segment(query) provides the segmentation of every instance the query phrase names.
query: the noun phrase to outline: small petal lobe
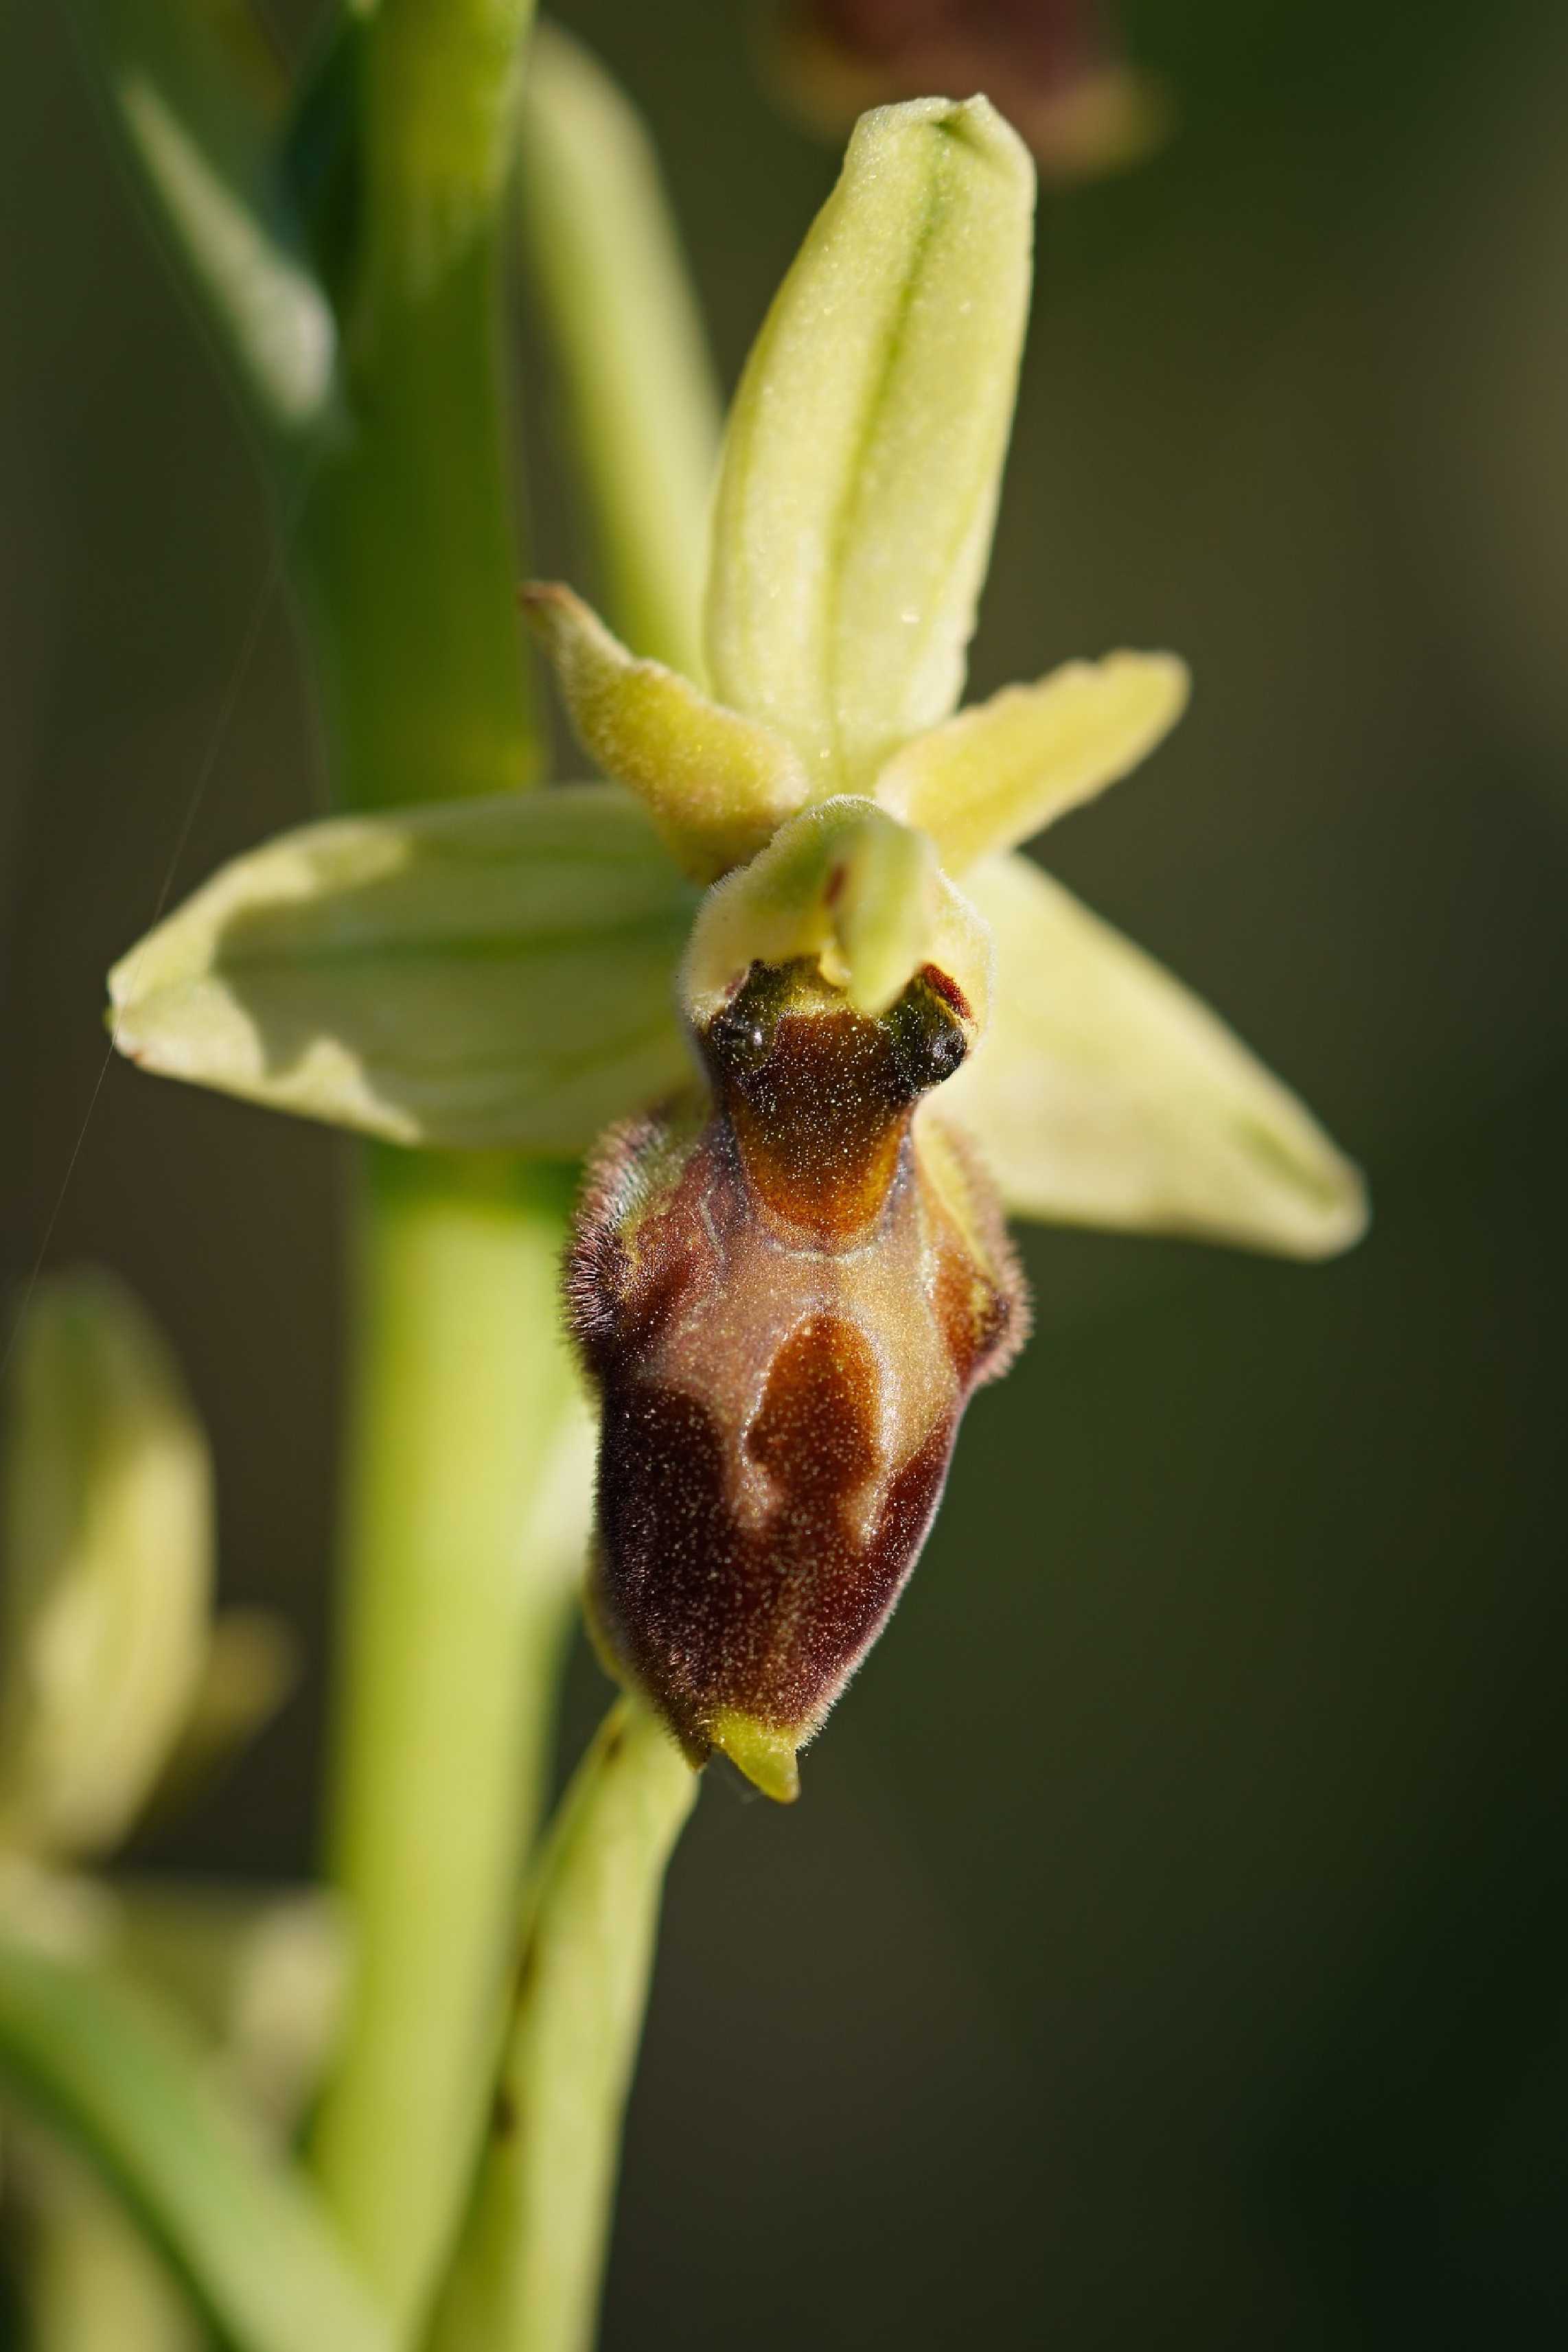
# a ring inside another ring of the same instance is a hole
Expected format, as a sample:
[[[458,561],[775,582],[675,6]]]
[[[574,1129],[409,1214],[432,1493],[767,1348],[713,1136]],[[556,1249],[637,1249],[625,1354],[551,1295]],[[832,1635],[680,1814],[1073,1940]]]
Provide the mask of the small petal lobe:
[[[949,871],[961,875],[979,858],[1016,846],[1125,775],[1152,751],[1183,714],[1190,692],[1187,668],[1174,655],[1119,652],[1098,662],[1071,661],[1033,685],[1012,686],[913,741],[893,758],[877,780],[879,803],[931,835]]]

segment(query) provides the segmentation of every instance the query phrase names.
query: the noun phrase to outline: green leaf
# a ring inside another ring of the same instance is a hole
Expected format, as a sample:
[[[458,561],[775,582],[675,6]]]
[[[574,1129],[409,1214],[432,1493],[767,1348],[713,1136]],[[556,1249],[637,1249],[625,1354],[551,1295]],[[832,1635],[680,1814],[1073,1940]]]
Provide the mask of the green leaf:
[[[629,1698],[616,1704],[571,1785],[551,1833],[531,1894],[490,2124],[466,2223],[425,2352],[589,2352],[605,2232],[614,2189],[620,2127],[646,2003],[661,1887],[668,1859],[697,1795],[698,1780],[656,1718]]]
[[[1152,751],[1182,714],[1190,690],[1185,666],[1173,655],[1117,653],[1097,663],[1072,661],[1035,684],[1010,687],[904,747],[879,774],[875,789],[879,803],[931,834],[948,870],[959,875],[981,857],[1016,846],[1126,774]]]
[[[303,242],[273,182],[270,114],[277,100],[249,42],[241,37],[231,8],[210,0],[75,0],[113,116],[159,215],[219,336],[250,411],[271,440],[286,440],[316,427],[331,410],[336,391],[337,336],[331,309],[304,258]]]
[[[686,871],[705,883],[752,857],[808,796],[805,770],[791,749],[765,728],[710,701],[685,678],[657,662],[634,659],[581,600],[562,585],[536,584],[523,592],[523,609],[551,661],[580,743],[605,772],[635,792],[649,810],[671,854]]]
[[[606,1122],[681,1083],[689,1067],[673,998],[673,973],[697,902],[637,803],[614,786],[578,786],[319,824],[285,835],[224,868],[116,966],[110,979],[116,1044],[142,1067],[399,1142],[567,1155],[581,1151]]]
[[[391,2352],[390,2337],[342,2256],[313,2200],[291,2168],[259,2153],[245,2128],[205,2084],[201,2056],[161,2011],[95,1970],[59,1962],[7,1937],[0,1938],[0,2077],[6,2088],[93,2160],[176,2267],[224,2346],[239,2352]]]
[[[1021,142],[983,98],[961,105],[932,98],[868,114],[855,131],[841,178],[777,296],[749,361],[729,423],[714,523],[707,619],[710,678],[716,696],[785,736],[807,760],[818,793],[859,790],[900,744],[946,717],[957,702],[989,547],[1029,294],[1033,171]]]
[[[865,1013],[879,1014],[893,1003],[923,963],[931,961],[957,982],[978,1028],[984,1025],[990,985],[991,946],[983,923],[942,872],[931,842],[863,798],[843,796],[810,807],[783,828],[758,858],[712,889],[702,902],[681,972],[680,997],[689,1018],[700,1029],[721,1010],[753,960],[778,965],[805,957],[817,958],[825,978]]]
[[[14,1360],[5,1452],[5,1673],[0,1686],[0,1841],[37,1853],[80,1854],[112,1847],[135,1818],[174,1745],[199,1684],[207,1648],[213,1535],[210,1462],[203,1434],[167,1345],[129,1292],[105,1275],[84,1273],[39,1284],[27,1306]]]
[[[1361,1237],[1368,1216],[1362,1179],[1298,1099],[1258,1061],[1215,1013],[1156,963],[1020,856],[976,867],[965,885],[996,937],[996,990],[991,1034],[943,1090],[943,1106],[976,1137],[1012,1212],[1047,1221],[1181,1234],[1310,1259],[1337,1254]]]
[[[140,2234],[121,2207],[81,2159],[44,2131],[8,2115],[6,2189],[21,2297],[26,2310],[26,2352],[203,2352],[204,2334],[189,2299],[160,2254]]]

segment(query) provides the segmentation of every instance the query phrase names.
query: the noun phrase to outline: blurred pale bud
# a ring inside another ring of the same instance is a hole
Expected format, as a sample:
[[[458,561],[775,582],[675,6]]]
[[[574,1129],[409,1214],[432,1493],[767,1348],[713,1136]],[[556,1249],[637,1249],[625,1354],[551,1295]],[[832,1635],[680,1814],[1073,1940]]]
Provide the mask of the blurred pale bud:
[[[838,185],[811,228],[753,346],[730,416],[715,510],[707,610],[708,668],[716,697],[784,737],[807,762],[816,795],[863,789],[889,753],[952,712],[962,687],[1009,433],[1030,284],[1034,173],[1023,144],[983,98],[960,105],[931,99],[867,115],[854,131]]]
[[[212,1567],[212,1480],[206,1446],[170,1350],[143,1311],[120,1283],[95,1272],[40,1282],[25,1311],[13,1361],[4,1462],[5,1659],[0,1688],[0,1835],[7,1844],[46,1853],[85,1854],[113,1846],[140,1810],[188,1712],[205,1657]]]
[[[674,858],[697,880],[706,883],[752,856],[808,797],[807,775],[797,755],[767,728],[709,700],[687,679],[659,663],[635,659],[582,600],[560,585],[538,584],[524,591],[523,611],[549,656],[578,739],[605,772],[637,793],[647,807]]]
[[[885,1013],[925,964],[933,965],[951,982],[962,1002],[971,1043],[984,1025],[990,995],[991,947],[984,924],[942,873],[931,841],[864,799],[845,795],[802,812],[752,864],[713,889],[702,902],[682,971],[680,992],[685,1015],[700,1029],[725,1007],[754,961],[780,965],[808,958],[857,1011],[874,1016]]]
[[[1092,176],[1136,161],[1159,141],[1168,125],[1169,105],[1159,85],[1125,61],[1106,0],[787,0],[776,12],[772,53],[785,90],[813,128],[838,135],[862,109],[935,89],[984,89],[1028,142],[1044,173],[1059,181]]]

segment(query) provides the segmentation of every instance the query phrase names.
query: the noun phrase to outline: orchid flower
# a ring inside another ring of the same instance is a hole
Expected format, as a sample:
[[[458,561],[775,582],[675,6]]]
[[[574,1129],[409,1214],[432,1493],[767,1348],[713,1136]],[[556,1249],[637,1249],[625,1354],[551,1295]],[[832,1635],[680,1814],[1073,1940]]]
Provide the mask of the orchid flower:
[[[719,1747],[771,1794],[794,1794],[796,1757],[889,1613],[931,1522],[963,1404],[1016,1349],[1026,1308],[1001,1214],[1201,1236],[1310,1259],[1347,1247],[1365,1222],[1360,1178],[1302,1106],[1205,1006],[1021,854],[1022,845],[1151,754],[1185,706],[1187,672],[1169,652],[1111,652],[958,709],[995,509],[1028,306],[1034,172],[1025,147],[986,101],[927,99],[869,114],[762,329],[732,405],[712,513],[702,677],[637,657],[566,588],[531,587],[523,602],[600,781],[439,803],[306,826],[227,866],[121,961],[110,978],[116,1042],[142,1066],[405,1144],[569,1156],[595,1148],[568,1267],[573,1324],[605,1412],[591,1613],[606,1662],[658,1707],[695,1761]]]

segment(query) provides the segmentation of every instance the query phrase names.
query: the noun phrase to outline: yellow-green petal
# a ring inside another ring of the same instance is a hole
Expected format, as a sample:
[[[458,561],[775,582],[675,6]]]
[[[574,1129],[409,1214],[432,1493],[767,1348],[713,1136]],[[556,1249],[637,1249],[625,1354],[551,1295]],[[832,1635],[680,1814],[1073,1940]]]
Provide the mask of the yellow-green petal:
[[[5,1674],[0,1688],[0,1843],[38,1855],[80,1855],[111,1847],[129,1827],[163,1766],[190,1705],[205,1656],[212,1570],[211,1469],[206,1446],[170,1350],[136,1300],[107,1275],[80,1274],[39,1284],[27,1306],[16,1348],[9,1389],[4,1456]]]
[[[679,1083],[688,1070],[672,982],[697,899],[638,803],[614,785],[583,785],[329,822],[288,834],[225,867],[115,966],[109,982],[117,1045],[144,1068],[402,1143],[569,1155],[584,1150],[605,1124]]]
[[[948,869],[960,874],[979,858],[1016,845],[1129,772],[1148,755],[1180,718],[1189,695],[1185,665],[1172,654],[1118,652],[1097,662],[1071,661],[1034,684],[1013,686],[911,742],[894,757],[877,780],[876,795],[882,806],[931,834]]]
[[[715,514],[707,614],[710,680],[718,697],[788,738],[807,761],[818,793],[863,789],[894,749],[947,716],[958,700],[992,530],[1028,301],[1035,174],[1024,147],[987,101],[928,99],[868,114],[855,130],[841,177],[776,298],[751,356],[730,418]]]
[[[1011,1211],[1048,1221],[1187,1234],[1309,1259],[1335,1255],[1362,1234],[1368,1215],[1362,1178],[1293,1094],[1268,1072],[1214,1013],[1156,963],[1020,856],[979,866],[965,883],[996,938],[996,991],[990,1035],[944,1090],[943,1104],[978,1139]]]
[[[763,726],[711,701],[681,676],[655,661],[636,659],[569,589],[542,583],[524,591],[524,612],[551,660],[578,739],[592,759],[644,802],[677,864],[705,883],[752,857],[808,797],[805,771],[787,744]]]
[[[780,964],[806,957],[817,958],[825,977],[860,1011],[875,1016],[893,1003],[923,963],[933,962],[959,985],[978,1027],[984,1027],[990,988],[991,946],[983,923],[942,872],[931,842],[862,798],[841,796],[803,811],[750,866],[710,890],[702,904],[682,969],[681,1000],[688,1015],[700,1029],[719,1013],[753,961]]]

